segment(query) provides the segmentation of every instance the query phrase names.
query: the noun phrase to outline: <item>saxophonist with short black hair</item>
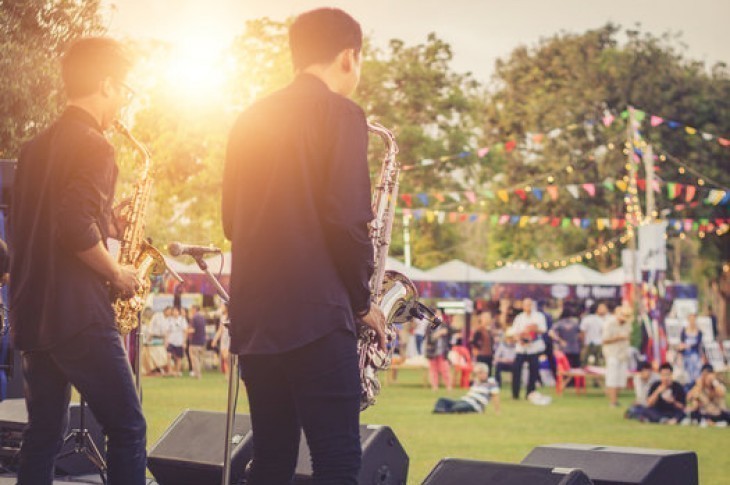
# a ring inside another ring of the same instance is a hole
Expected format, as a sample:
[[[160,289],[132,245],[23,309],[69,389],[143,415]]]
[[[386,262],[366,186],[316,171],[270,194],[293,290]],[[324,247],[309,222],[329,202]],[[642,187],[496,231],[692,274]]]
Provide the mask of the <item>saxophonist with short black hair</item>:
[[[132,63],[120,44],[108,38],[85,38],[73,43],[62,59],[62,76],[69,101],[66,110],[50,127],[23,146],[19,159],[9,223],[11,268],[10,295],[10,318],[15,348],[22,351],[25,392],[29,422],[24,434],[19,458],[18,485],[51,485],[54,474],[54,462],[66,434],[71,384],[82,394],[107,436],[108,485],[145,485],[146,451],[146,426],[127,355],[120,339],[108,287],[123,295],[134,295],[140,285],[134,269],[119,265],[106,248],[106,238],[117,236],[112,207],[118,170],[113,149],[102,133],[116,118],[132,92],[124,82]]]
[[[225,234],[232,242],[231,302],[231,351],[240,355],[240,365],[249,400],[254,438],[254,455],[248,484],[289,484],[294,474],[302,428],[312,455],[314,483],[344,485],[357,483],[361,459],[359,420],[361,390],[357,349],[357,326],[362,323],[374,329],[381,346],[385,347],[385,318],[378,306],[370,301],[370,280],[373,270],[373,249],[367,224],[373,219],[367,154],[368,126],[362,109],[350,99],[360,79],[362,35],[359,24],[343,10],[325,8],[301,14],[290,27],[289,40],[296,77],[289,86],[255,103],[239,117],[230,135],[223,185],[222,217]]]

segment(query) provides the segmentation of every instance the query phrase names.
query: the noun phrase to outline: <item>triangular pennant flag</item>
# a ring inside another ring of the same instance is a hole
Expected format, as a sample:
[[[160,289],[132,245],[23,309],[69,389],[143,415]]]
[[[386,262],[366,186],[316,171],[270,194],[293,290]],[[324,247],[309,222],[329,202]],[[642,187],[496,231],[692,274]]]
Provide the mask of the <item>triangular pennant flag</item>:
[[[442,224],[445,222],[446,214],[444,211],[438,211],[437,214],[437,220],[438,224]]]
[[[485,147],[478,149],[477,154],[479,158],[482,158],[486,156],[489,152],[489,147]]]
[[[707,199],[706,200],[713,205],[717,205],[722,201],[725,196],[725,191],[713,189],[709,192]]]
[[[584,229],[588,228],[590,225],[590,219],[586,218],[585,218],[581,220],[581,227]]]
[[[462,222],[466,222],[469,216],[469,215],[464,213],[459,216],[459,221]]]
[[[650,123],[652,127],[654,127],[658,126],[663,123],[664,119],[658,116],[652,115],[650,119]]]
[[[612,114],[608,113],[607,114],[603,116],[602,121],[605,127],[610,127],[613,122],[615,118]]]
[[[505,203],[508,202],[508,192],[505,190],[499,190],[497,193],[498,198]]]
[[[614,230],[619,228],[620,221],[616,218],[612,218],[614,219],[611,219],[611,228]]]
[[[449,215],[449,222],[452,223],[458,222],[457,221],[457,219],[459,214],[456,212],[450,212]]]
[[[569,184],[565,186],[566,190],[570,193],[572,197],[576,199],[579,198],[578,186],[573,184]]]
[[[422,159],[420,163],[421,166],[429,166],[435,164],[435,160],[431,159]]]
[[[443,203],[445,200],[445,198],[443,194],[441,193],[435,193],[434,196],[440,203]]]
[[[692,230],[694,231],[698,231],[699,229],[699,224],[696,220],[694,223],[693,221]]]
[[[543,225],[547,224],[550,220],[551,218],[548,216],[542,216],[539,221],[540,224]]]
[[[682,222],[684,222],[684,230],[687,231],[691,231],[692,229],[693,222],[692,219],[686,219]]]
[[[684,193],[685,185],[680,183],[676,183],[676,196],[678,197],[682,195]]]
[[[637,185],[639,189],[643,191],[646,190],[646,180],[644,179],[637,179]]]
[[[596,222],[598,230],[603,230],[606,228],[606,224],[604,219],[600,219],[600,218],[596,220]]]
[[[583,189],[592,197],[595,197],[596,191],[595,185],[591,183],[587,183],[582,185]]]
[[[626,226],[626,220],[624,219],[619,219],[619,229],[625,228]]]
[[[520,216],[514,215],[515,216],[511,216],[510,221],[511,224],[514,225],[518,224],[520,221]]]
[[[669,128],[675,129],[683,125],[679,122],[675,121],[667,121],[666,123]]]
[[[531,218],[528,216],[521,216],[519,222],[519,227],[525,227]]]
[[[627,182],[623,180],[618,180],[620,181],[616,181],[616,187],[618,187],[622,192],[626,192],[628,188],[628,186]]]
[[[510,219],[510,216],[508,215],[501,215],[499,219],[499,224],[502,225],[506,224]]]
[[[661,193],[661,185],[658,179],[653,179],[652,182],[653,189],[655,193]]]
[[[546,189],[552,200],[557,200],[558,196],[558,187],[554,185],[550,185],[546,187]]]
[[[411,194],[403,194],[402,193],[401,198],[406,205],[406,206],[410,208],[412,205],[412,198]]]
[[[423,209],[418,209],[413,212],[413,214],[415,219],[417,220],[421,220],[423,217],[425,213],[425,210]]]
[[[611,178],[606,178],[603,182],[603,186],[607,189],[612,192],[615,191],[615,183],[613,179]]]
[[[711,141],[714,137],[715,136],[709,133],[703,132],[701,136],[706,141]]]
[[[570,226],[571,222],[572,221],[568,218],[563,218],[561,222],[561,226],[562,228],[566,228]]]
[[[718,141],[720,145],[725,146],[730,146],[730,140],[728,139],[722,138],[718,138]]]
[[[498,143],[491,147],[495,150],[502,150],[504,148],[504,144],[502,143]]]
[[[620,113],[620,117],[623,119],[627,119],[629,114],[628,110],[625,110]]]
[[[510,140],[506,142],[504,146],[506,151],[509,153],[510,152],[515,148],[517,143],[513,140]]]
[[[667,189],[667,195],[669,199],[674,199],[676,196],[676,183],[672,182],[668,182],[666,185]]]
[[[547,133],[548,138],[554,139],[558,137],[562,134],[562,129],[558,128],[556,128]]]
[[[408,219],[412,217],[412,210],[408,209],[403,209],[402,212],[404,219]]]
[[[429,211],[426,212],[426,218],[428,223],[433,223],[436,215],[434,211],[429,210]]]
[[[425,193],[419,193],[418,196],[419,199],[423,206],[428,206],[429,200],[428,195]]]
[[[494,199],[495,197],[495,196],[494,192],[488,189],[487,189],[483,192],[485,196],[485,197],[489,199]]]
[[[466,191],[464,194],[468,201],[473,204],[476,203],[476,197],[474,192],[472,191]]]
[[[530,217],[530,223],[533,224],[537,224],[539,222],[540,218],[539,216],[534,216]]]
[[[543,197],[543,193],[541,189],[537,188],[533,188],[532,191],[533,194],[537,200],[541,201]]]
[[[685,198],[687,202],[691,202],[694,197],[697,189],[695,186],[691,185],[687,185],[685,193],[686,193],[686,197]]]
[[[543,141],[545,135],[541,133],[537,133],[539,134],[534,134],[532,137],[533,142],[536,144],[541,144]]]
[[[643,121],[645,119],[646,115],[646,114],[644,111],[640,110],[636,109],[638,110],[634,110],[634,119],[639,122]]]
[[[473,213],[469,216],[469,222],[473,223],[477,221],[479,218],[479,214]]]
[[[581,218],[573,218],[572,221],[574,226],[580,228],[582,223],[582,222]]]
[[[693,127],[687,126],[685,128],[686,133],[690,135],[693,135],[697,133],[697,129]]]
[[[467,151],[463,151],[459,153],[458,157],[461,158],[465,158],[469,156],[472,153]]]
[[[454,200],[456,202],[460,202],[461,200],[459,193],[455,192],[449,192],[448,194],[450,198]]]
[[[515,189],[515,193],[522,201],[526,200],[526,193],[524,189]]]
[[[550,223],[551,226],[553,227],[557,227],[559,226],[561,221],[560,219],[556,217],[552,217]]]

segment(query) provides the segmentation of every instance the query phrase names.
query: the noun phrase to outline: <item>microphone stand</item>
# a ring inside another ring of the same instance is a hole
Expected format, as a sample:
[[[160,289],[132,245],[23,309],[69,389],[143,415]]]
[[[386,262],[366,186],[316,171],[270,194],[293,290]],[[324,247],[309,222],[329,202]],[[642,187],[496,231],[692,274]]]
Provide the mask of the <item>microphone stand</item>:
[[[231,444],[235,419],[235,413],[238,395],[238,355],[230,351],[229,356],[228,402],[227,400],[226,423],[223,467],[221,485],[230,485],[232,460],[231,453]],[[206,261],[203,259],[202,254],[191,255],[198,266],[215,288],[222,300],[227,304],[231,300],[229,295],[216,277],[211,272]]]

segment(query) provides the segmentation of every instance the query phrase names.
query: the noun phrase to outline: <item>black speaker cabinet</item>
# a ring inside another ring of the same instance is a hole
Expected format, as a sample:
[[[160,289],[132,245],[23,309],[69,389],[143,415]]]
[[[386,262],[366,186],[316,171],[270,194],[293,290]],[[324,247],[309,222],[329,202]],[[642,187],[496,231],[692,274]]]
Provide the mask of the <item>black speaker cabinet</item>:
[[[28,422],[27,410],[24,399],[8,399],[0,403],[0,460],[11,465],[15,460],[19,451],[22,438],[22,433]],[[80,454],[72,454],[56,460],[56,474],[61,475],[69,475],[76,476],[96,473],[97,469],[86,457]],[[87,405],[85,411],[85,425],[90,437],[104,459],[106,455],[106,441],[101,427],[94,417]],[[69,410],[69,425],[67,433],[79,428],[80,422],[80,408],[78,403],[71,403]],[[64,443],[59,456],[63,456],[74,449],[75,444],[72,440]]]
[[[584,470],[596,485],[698,485],[698,461],[695,452],[575,444],[555,444],[536,447],[521,463],[530,465],[575,467]]]
[[[186,410],[176,419],[148,453],[148,468],[160,485],[220,485],[222,476],[224,438],[226,413]],[[360,429],[363,457],[359,483],[363,485],[405,485],[408,471],[408,457],[391,429],[385,426],[362,425]],[[246,466],[253,456],[253,448],[250,415],[236,415],[232,451],[232,484],[241,479]],[[310,483],[312,473],[310,452],[302,435],[296,472],[295,483],[301,484]]]
[[[362,451],[362,466],[358,481],[358,485],[406,485],[409,464],[409,458],[393,431],[388,426],[372,425],[360,425],[360,435]],[[294,484],[305,484],[312,483],[312,476],[311,455],[303,435],[301,440]]]
[[[431,472],[422,485],[590,485],[594,483],[580,470],[568,468],[557,468],[506,463],[502,463],[457,459],[447,458],[441,460]]]
[[[150,450],[148,456],[148,469],[160,485],[220,485],[222,478],[224,451],[224,440],[226,424],[226,413],[190,410],[184,410]],[[253,453],[250,416],[237,414],[233,431],[232,446],[232,466],[231,477],[233,484],[241,479],[246,465]]]

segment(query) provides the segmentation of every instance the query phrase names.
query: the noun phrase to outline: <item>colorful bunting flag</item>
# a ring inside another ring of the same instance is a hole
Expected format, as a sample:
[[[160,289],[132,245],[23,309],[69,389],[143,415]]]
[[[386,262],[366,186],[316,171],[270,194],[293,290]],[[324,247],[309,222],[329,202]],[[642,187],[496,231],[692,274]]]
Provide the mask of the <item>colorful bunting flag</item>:
[[[696,134],[697,133],[697,129],[693,127],[687,126],[685,128],[686,133],[692,135]]]
[[[468,201],[473,204],[476,203],[476,197],[474,192],[472,191],[466,191],[464,194]]]
[[[486,156],[489,152],[489,147],[485,147],[478,149],[477,153],[479,158],[482,158]]]
[[[410,208],[412,205],[412,196],[409,194],[403,194],[402,193],[401,198],[404,202],[406,205],[406,206]]]
[[[419,200],[421,201],[422,205],[427,206],[429,205],[429,199],[427,194],[425,193],[419,193],[418,196]]]
[[[515,189],[515,193],[522,201],[526,200],[526,193],[524,189]]]
[[[504,145],[505,149],[508,153],[512,151],[513,151],[516,146],[517,142],[513,140],[508,140]]]
[[[508,192],[505,190],[499,190],[497,193],[498,198],[504,202],[508,202],[508,197],[509,199]]]
[[[545,188],[553,201],[557,200],[558,196],[558,187],[554,185],[550,185]]]
[[[691,202],[694,197],[697,190],[695,186],[689,185],[687,186],[686,187],[686,196],[685,198],[687,202]]]
[[[616,187],[618,187],[622,192],[626,192],[628,190],[628,186],[627,182],[623,180],[618,180],[620,181],[616,181]]]
[[[543,193],[541,189],[539,188],[533,188],[532,191],[533,194],[538,201],[542,201],[543,195]]]
[[[578,188],[577,185],[571,184],[569,184],[565,186],[566,190],[570,193],[572,197],[576,199],[579,198]]]
[[[603,186],[607,189],[612,192],[615,191],[615,183],[613,179],[609,178],[608,178],[603,181]]]
[[[587,183],[582,185],[583,189],[592,197],[595,197],[596,191],[595,185],[591,183]]]
[[[658,116],[652,115],[650,119],[650,123],[652,127],[655,127],[661,125],[664,121],[664,119]]]

